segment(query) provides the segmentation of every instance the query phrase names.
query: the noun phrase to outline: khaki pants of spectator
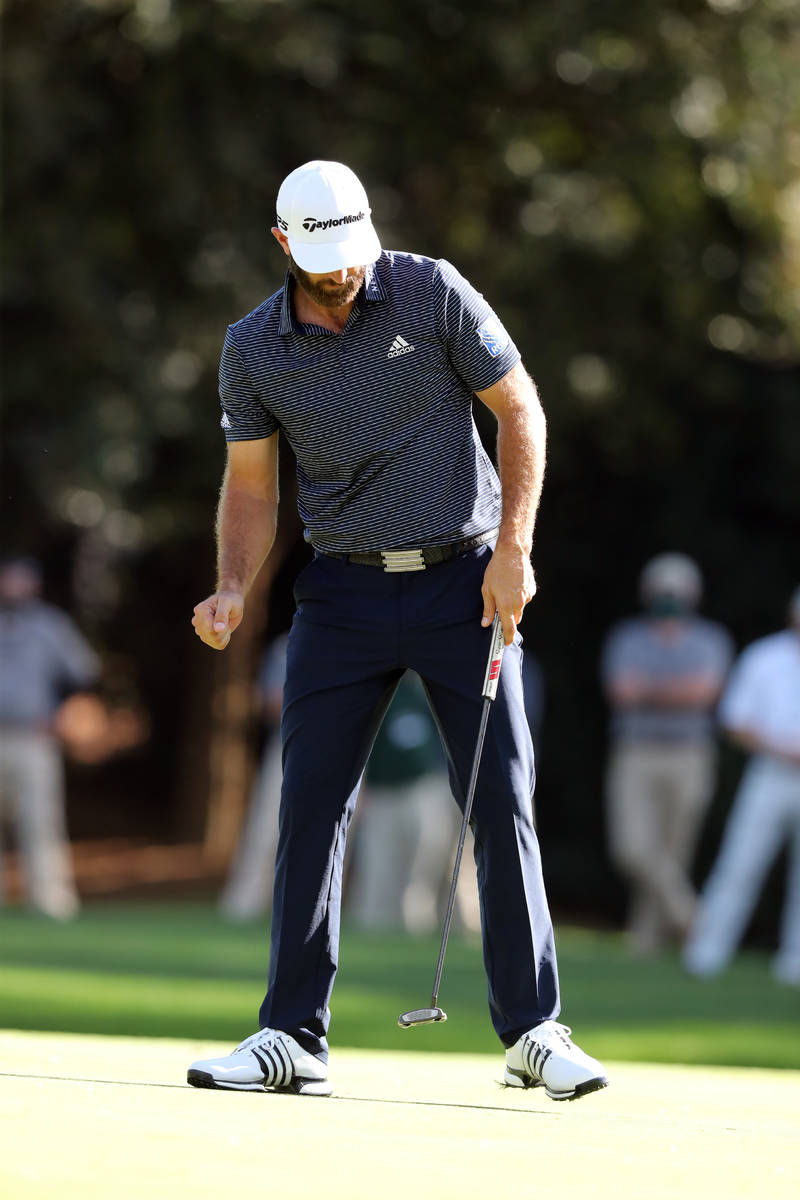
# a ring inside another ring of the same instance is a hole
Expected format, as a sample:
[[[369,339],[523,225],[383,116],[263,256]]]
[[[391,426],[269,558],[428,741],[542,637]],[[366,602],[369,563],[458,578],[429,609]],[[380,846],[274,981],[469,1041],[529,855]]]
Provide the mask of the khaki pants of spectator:
[[[359,802],[362,807],[356,828],[353,867],[347,905],[348,914],[362,929],[404,929],[417,935],[438,930],[451,881],[454,852],[461,824],[461,814],[453,798],[445,772],[435,772],[402,786],[388,787],[365,786]],[[470,932],[480,931],[480,916],[471,831],[468,830],[456,894],[455,920],[460,929]]]
[[[273,731],[264,749],[262,760],[253,785],[247,816],[240,838],[236,854],[219,901],[220,911],[232,920],[249,920],[268,912],[271,906],[274,877],[275,854],[278,840],[282,763],[281,739],[277,731]]]
[[[645,954],[658,952],[671,938],[684,936],[691,922],[697,898],[688,874],[701,825],[714,789],[715,746],[711,743],[619,743],[612,750],[607,776],[608,830],[611,859],[631,884],[628,932],[634,952]]]
[[[33,906],[50,916],[59,919],[71,918],[79,908],[65,826],[63,761],[58,743],[47,734],[19,729],[2,729],[0,733],[0,824],[10,824],[15,828],[19,860],[28,898]],[[0,873],[0,903],[4,897],[3,881]]]
[[[446,773],[430,773],[408,788],[364,789],[354,820],[354,863],[347,911],[362,928],[404,928],[412,932],[429,932],[437,927],[443,882],[449,887],[461,816],[450,791]],[[236,854],[219,901],[220,910],[231,920],[250,920],[271,910],[275,858],[278,836],[282,761],[280,737],[275,733],[268,742],[254,784],[248,812]],[[472,850],[472,833],[468,832],[456,896],[456,924],[469,933],[481,931],[476,871]]]

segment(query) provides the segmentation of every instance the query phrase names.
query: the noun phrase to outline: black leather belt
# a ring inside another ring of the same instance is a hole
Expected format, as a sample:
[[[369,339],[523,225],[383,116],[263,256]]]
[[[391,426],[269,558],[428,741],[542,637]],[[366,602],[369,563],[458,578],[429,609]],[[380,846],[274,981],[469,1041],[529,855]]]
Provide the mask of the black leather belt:
[[[469,538],[445,545],[387,551],[380,551],[357,553],[340,553],[316,548],[318,553],[355,564],[380,567],[387,572],[402,572],[423,570],[430,566],[444,562],[466,551],[479,547],[492,541],[497,537],[498,531],[496,528]]]

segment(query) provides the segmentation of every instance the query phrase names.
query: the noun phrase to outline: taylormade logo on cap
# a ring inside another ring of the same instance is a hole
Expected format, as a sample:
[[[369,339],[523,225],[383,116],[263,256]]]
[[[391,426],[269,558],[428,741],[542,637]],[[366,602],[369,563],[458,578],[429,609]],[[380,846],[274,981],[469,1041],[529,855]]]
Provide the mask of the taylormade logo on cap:
[[[287,237],[292,258],[303,270],[321,274],[372,263],[381,255],[380,243],[370,220],[370,209],[366,193],[359,179],[349,167],[340,163],[315,160],[296,169],[283,181],[277,199],[277,226]]]
[[[340,226],[346,224],[351,224],[365,219],[365,213],[361,212],[357,214],[323,220],[312,217],[305,218],[302,225],[305,230],[312,232]]]

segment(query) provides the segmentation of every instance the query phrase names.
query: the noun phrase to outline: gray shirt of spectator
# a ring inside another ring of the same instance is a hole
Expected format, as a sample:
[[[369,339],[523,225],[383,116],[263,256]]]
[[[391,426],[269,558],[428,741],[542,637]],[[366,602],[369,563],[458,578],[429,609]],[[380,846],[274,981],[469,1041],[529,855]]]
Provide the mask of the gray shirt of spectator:
[[[18,606],[0,606],[0,724],[27,728],[46,728],[62,700],[70,693],[90,685],[98,674],[98,659],[69,617],[57,609],[39,602]]]
[[[717,679],[722,686],[733,656],[733,641],[722,626],[697,617],[685,618],[680,636],[668,640],[657,635],[652,618],[636,617],[622,622],[612,630],[605,643],[601,667],[603,682],[608,685],[624,674],[638,674],[655,683],[662,683],[685,676],[703,674]],[[668,708],[642,705],[615,709],[612,716],[611,735],[623,740],[645,742],[695,742],[711,738],[714,727],[714,708]]]

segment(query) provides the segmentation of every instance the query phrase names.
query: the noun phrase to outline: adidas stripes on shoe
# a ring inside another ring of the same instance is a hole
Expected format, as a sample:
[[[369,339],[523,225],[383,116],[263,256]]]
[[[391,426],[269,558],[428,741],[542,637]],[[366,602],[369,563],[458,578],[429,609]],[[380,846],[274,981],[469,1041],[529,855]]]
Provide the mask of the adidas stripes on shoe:
[[[579,1049],[570,1039],[570,1028],[550,1019],[529,1030],[506,1053],[505,1085],[526,1088],[543,1085],[547,1095],[554,1100],[572,1100],[607,1086],[608,1081],[602,1065]]]
[[[302,1095],[329,1096],[333,1090],[328,1080],[326,1064],[306,1051],[289,1035],[281,1031],[267,1028],[245,1039],[230,1055],[214,1059],[195,1061],[188,1069],[187,1082],[194,1087],[228,1090],[287,1092]]]

